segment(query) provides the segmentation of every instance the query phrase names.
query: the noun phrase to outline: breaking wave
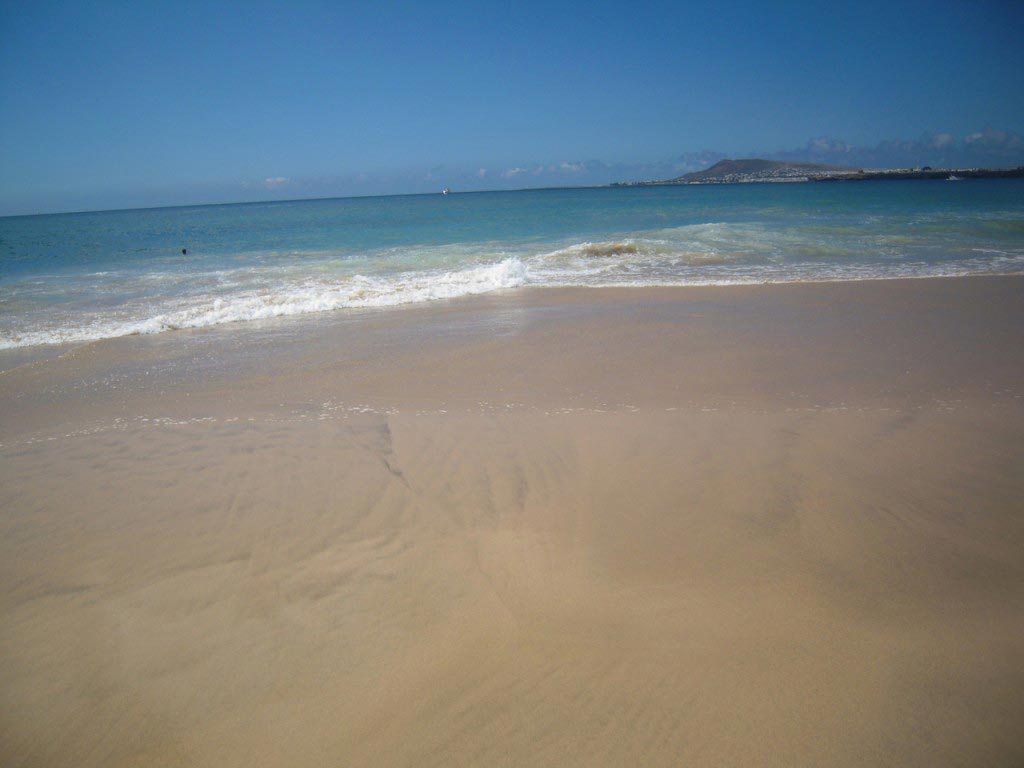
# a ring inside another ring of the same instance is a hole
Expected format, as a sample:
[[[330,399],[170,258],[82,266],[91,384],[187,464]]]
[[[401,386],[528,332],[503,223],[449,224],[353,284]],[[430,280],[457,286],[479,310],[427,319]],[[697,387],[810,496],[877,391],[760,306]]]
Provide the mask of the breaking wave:
[[[519,259],[511,258],[498,263],[442,273],[416,272],[387,277],[355,276],[335,282],[313,280],[213,297],[209,296],[182,298],[172,302],[175,306],[155,314],[138,317],[136,307],[133,317],[94,317],[79,325],[25,330],[21,332],[4,330],[0,335],[0,349],[50,344],[74,343],[126,336],[322,312],[346,308],[384,307],[480,294],[518,287],[526,283],[526,267]]]

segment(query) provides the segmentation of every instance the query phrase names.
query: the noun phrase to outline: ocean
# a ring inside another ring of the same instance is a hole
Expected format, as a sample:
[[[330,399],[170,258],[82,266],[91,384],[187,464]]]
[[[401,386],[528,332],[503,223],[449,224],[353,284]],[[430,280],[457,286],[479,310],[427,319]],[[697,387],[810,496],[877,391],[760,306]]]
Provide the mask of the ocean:
[[[0,218],[0,349],[75,343],[134,334],[148,334],[234,323],[240,330],[269,318],[436,301],[530,286],[592,286],[713,285],[1024,273],[1024,180],[989,180],[766,184],[566,189],[334,199],[44,215]]]

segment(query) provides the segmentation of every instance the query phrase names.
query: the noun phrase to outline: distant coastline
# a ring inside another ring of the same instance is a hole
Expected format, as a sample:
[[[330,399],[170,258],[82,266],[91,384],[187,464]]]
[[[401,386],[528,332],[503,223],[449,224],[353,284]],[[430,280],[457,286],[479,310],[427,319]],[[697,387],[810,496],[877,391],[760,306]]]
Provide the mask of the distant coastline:
[[[758,183],[782,183],[928,179],[933,180],[956,180],[986,178],[1024,178],[1024,165],[1013,168],[936,168],[932,167],[869,169],[804,162],[777,161],[754,159],[723,160],[703,170],[685,174],[671,179],[624,182],[616,182],[608,185],[614,187]]]

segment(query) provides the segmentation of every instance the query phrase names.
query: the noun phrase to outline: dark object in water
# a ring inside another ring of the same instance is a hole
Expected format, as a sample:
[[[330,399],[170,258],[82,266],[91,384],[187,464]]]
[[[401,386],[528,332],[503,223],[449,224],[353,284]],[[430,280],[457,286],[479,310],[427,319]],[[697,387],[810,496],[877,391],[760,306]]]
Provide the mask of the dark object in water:
[[[615,241],[614,242],[592,243],[583,244],[582,251],[583,256],[600,257],[607,257],[621,255],[634,254],[638,254],[638,248],[634,243]]]
[[[183,256],[184,255],[187,255],[187,250],[186,248],[182,248],[181,252]]]

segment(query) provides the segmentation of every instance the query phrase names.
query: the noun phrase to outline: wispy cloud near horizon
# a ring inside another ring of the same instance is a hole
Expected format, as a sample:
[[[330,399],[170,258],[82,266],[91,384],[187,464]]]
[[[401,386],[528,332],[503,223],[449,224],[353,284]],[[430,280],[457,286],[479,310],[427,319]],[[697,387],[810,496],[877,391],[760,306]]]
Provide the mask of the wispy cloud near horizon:
[[[830,138],[814,138],[802,148],[764,154],[766,158],[802,160],[869,167],[910,167],[928,165],[938,167],[1013,166],[1024,164],[1024,141],[1019,133],[1008,130],[999,130],[989,127],[971,132],[958,139],[950,132],[927,133],[916,139],[894,139],[882,141],[873,146],[858,146]]]

